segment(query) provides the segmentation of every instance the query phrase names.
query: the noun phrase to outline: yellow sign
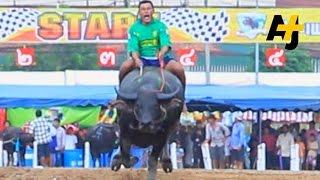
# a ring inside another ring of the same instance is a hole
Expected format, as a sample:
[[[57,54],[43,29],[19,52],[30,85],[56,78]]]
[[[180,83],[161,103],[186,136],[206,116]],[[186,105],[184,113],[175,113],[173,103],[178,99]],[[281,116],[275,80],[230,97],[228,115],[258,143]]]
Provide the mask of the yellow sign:
[[[299,42],[320,42],[320,17],[320,8],[279,9],[234,8],[230,9],[214,8],[157,8],[155,16],[159,18],[168,26],[171,37],[174,42],[196,43],[200,42],[217,43],[283,43],[282,37],[275,37],[274,41],[266,41],[267,35],[271,25],[274,15],[281,15],[285,23],[289,21],[291,16],[296,15],[299,17],[299,24],[303,25],[303,31],[299,33]],[[110,8],[96,9],[77,9],[65,8],[61,9],[35,8],[0,8],[0,43],[61,43],[94,42],[98,43],[115,42],[126,42],[127,38],[127,31],[131,24],[136,21],[137,8],[121,8],[114,9]]]

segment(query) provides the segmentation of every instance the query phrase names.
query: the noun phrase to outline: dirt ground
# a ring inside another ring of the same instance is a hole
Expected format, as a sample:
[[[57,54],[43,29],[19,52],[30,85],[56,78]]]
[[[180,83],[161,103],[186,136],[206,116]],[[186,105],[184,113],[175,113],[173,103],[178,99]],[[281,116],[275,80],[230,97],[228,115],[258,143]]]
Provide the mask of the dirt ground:
[[[114,180],[141,180],[146,179],[147,173],[145,169],[138,170],[126,169],[122,169],[118,172],[114,172],[109,169],[68,169],[66,168],[62,169],[57,168],[35,169],[13,168],[0,168],[0,180],[74,180]],[[266,179],[271,180],[320,180],[320,171],[305,171],[301,172],[279,171],[256,171],[248,170],[244,171],[232,170],[211,170],[211,171],[196,169],[174,170],[171,174],[167,174],[158,169],[157,179],[162,180],[213,180],[228,180],[232,179],[243,180],[262,180]]]

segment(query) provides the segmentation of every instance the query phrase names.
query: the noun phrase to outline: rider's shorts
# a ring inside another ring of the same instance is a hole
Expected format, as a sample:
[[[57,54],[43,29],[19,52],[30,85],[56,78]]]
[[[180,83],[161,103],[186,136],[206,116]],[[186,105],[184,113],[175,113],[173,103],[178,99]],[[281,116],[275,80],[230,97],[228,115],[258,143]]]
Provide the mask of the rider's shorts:
[[[160,67],[160,63],[157,57],[142,57],[144,56],[140,57],[140,58],[142,61],[144,66],[153,66]],[[172,54],[170,53],[166,53],[166,55],[164,57],[164,63],[167,64],[172,60],[175,60]]]

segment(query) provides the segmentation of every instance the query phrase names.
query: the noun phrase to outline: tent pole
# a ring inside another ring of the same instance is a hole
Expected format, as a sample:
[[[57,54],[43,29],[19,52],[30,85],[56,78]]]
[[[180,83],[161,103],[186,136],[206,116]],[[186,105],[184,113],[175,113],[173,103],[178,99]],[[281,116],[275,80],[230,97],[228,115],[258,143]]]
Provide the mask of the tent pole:
[[[211,67],[210,56],[210,48],[209,43],[206,43],[205,46],[205,55],[206,71],[205,69],[206,83],[207,85],[211,84],[210,68]]]
[[[258,85],[259,83],[259,45],[257,42],[255,45],[255,85]]]
[[[261,115],[260,117],[261,113],[261,110],[258,110],[257,115],[257,119],[259,127],[258,134],[259,132],[259,144],[263,143],[262,142],[262,126]]]

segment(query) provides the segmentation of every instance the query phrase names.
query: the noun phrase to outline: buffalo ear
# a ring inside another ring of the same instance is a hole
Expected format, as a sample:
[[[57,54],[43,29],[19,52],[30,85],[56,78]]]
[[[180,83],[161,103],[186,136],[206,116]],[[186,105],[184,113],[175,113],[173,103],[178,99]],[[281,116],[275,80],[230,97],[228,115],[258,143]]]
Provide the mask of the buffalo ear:
[[[112,108],[115,108],[121,110],[127,109],[130,107],[128,105],[125,101],[121,100],[117,100],[115,101],[114,101],[110,103],[109,102],[109,106]]]
[[[169,106],[174,108],[178,108],[183,106],[183,101],[179,99],[175,98],[174,98],[170,101]]]

